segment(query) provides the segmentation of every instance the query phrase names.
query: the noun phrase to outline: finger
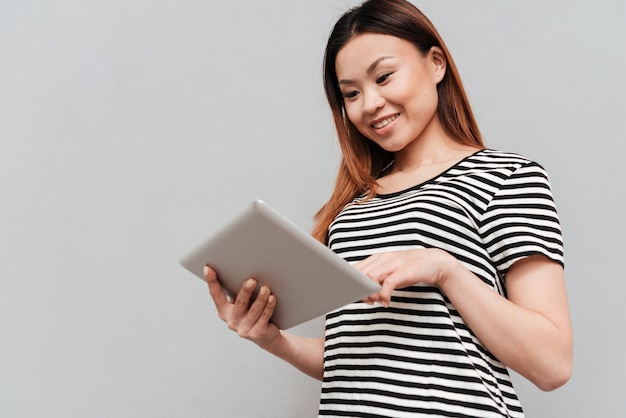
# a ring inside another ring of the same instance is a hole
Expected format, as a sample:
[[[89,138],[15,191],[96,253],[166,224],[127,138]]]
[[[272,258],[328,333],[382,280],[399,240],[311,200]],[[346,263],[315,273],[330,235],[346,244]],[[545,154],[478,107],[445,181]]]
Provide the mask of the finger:
[[[380,292],[378,294],[379,300],[385,307],[389,307],[389,306],[391,302],[391,298],[392,294],[395,289],[395,286],[391,280],[387,280],[382,283],[382,288]]]
[[[383,304],[382,299],[380,293],[376,293],[376,294],[371,295],[361,301],[369,305],[381,305]]]
[[[368,270],[378,263],[378,259],[380,258],[380,254],[374,254],[354,264],[354,267],[363,272]]]
[[[248,310],[245,320],[250,326],[254,326],[259,319],[263,312],[268,302],[271,292],[267,286],[262,286],[259,291],[258,295]]]
[[[205,278],[208,284],[210,294],[218,310],[219,311],[228,304],[228,298],[217,278],[217,273],[209,266],[204,266],[204,272]]]
[[[252,340],[262,346],[263,340],[267,340],[268,336],[273,332],[271,328],[278,328],[273,324],[269,322],[274,312],[276,305],[276,298],[268,289],[266,302],[260,312],[255,323],[249,328],[241,326],[239,331],[239,335]]]
[[[270,293],[268,297],[267,302],[264,307],[257,323],[261,323],[265,324],[269,323],[270,320],[274,312],[277,302],[276,296]]]
[[[362,261],[358,266],[354,265],[360,271],[367,276],[373,281],[380,284],[392,273],[394,266],[385,254],[375,254]]]
[[[370,267],[363,272],[369,279],[376,283],[380,285],[392,274],[393,270],[390,269],[390,266],[386,265],[378,265],[378,264]]]
[[[363,299],[362,298],[362,302],[368,304],[368,305],[372,305],[376,302],[375,301],[372,297],[368,297]]]
[[[257,286],[257,282],[254,278],[250,278],[243,283],[235,299],[232,316],[234,321],[239,322],[244,316],[250,305],[250,301],[253,293]]]

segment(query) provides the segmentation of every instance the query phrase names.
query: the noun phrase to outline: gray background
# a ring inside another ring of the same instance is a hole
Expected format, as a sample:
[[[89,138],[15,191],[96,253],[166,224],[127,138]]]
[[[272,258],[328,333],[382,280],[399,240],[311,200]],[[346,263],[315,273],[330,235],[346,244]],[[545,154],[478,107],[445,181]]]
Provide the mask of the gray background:
[[[329,30],[340,13],[356,1],[340,0],[223,1],[207,0],[0,0],[0,417],[314,417],[320,385],[229,332],[216,317],[205,285],[178,266],[176,259],[250,199],[261,197],[307,230],[312,226],[311,217],[331,191],[339,153],[321,85],[322,52]],[[544,393],[516,377],[518,389],[529,417],[619,417],[626,408],[623,374],[626,369],[623,292],[624,221],[623,162],[626,121],[626,5],[622,0],[588,1],[417,1],[438,27],[457,62],[489,147],[519,152],[541,162],[550,171],[566,237],[567,275],[576,340],[575,373],[569,384],[553,393]],[[302,335],[321,335],[322,321],[315,320],[295,330]]]

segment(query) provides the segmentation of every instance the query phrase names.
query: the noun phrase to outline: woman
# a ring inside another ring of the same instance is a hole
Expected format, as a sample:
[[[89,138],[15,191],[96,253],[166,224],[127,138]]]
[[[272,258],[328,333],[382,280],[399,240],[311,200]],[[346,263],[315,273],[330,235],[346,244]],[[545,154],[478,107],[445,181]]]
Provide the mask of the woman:
[[[278,300],[263,286],[256,300],[250,300],[257,281],[248,279],[232,304],[227,299],[212,268],[205,271],[210,291],[221,318],[238,334],[322,381],[320,416],[363,416],[396,417],[430,415],[436,416],[519,417],[524,415],[506,369],[513,369],[544,390],[553,390],[568,381],[572,370],[572,336],[563,271],[562,234],[546,174],[541,166],[516,154],[485,149],[457,71],[448,50],[431,22],[414,6],[403,0],[369,0],[340,17],[330,36],[325,55],[325,87],[343,153],[334,193],[318,214],[313,235],[383,287],[378,294],[327,314],[324,339],[303,338],[279,330],[269,320]]]

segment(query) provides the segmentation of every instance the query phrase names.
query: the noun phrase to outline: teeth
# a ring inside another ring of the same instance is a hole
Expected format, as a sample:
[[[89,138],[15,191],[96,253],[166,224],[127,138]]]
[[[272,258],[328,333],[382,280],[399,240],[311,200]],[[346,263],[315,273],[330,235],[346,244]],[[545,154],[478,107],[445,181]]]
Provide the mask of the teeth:
[[[375,129],[379,129],[384,127],[386,126],[398,117],[398,115],[394,115],[378,123],[372,125]]]

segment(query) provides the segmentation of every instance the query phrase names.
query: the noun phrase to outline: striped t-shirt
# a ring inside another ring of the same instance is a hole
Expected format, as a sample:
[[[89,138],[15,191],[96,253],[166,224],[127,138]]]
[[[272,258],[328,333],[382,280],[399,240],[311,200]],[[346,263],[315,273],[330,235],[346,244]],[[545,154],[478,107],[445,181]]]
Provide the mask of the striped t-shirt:
[[[394,291],[390,307],[371,306],[361,302],[350,304],[327,315],[325,330],[324,373],[319,416],[366,417],[523,417],[523,412],[505,366],[482,345],[438,287],[418,285]],[[349,262],[357,262],[375,253],[420,248],[440,248],[455,256],[462,264],[500,294],[506,296],[505,275],[511,264],[529,255],[542,254],[559,263],[563,263],[562,235],[547,175],[541,166],[518,155],[492,150],[480,150],[429,181],[397,193],[379,195],[367,201],[360,197],[341,211],[329,229],[328,246]]]

